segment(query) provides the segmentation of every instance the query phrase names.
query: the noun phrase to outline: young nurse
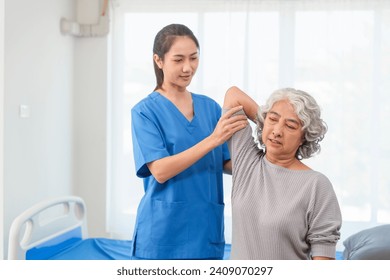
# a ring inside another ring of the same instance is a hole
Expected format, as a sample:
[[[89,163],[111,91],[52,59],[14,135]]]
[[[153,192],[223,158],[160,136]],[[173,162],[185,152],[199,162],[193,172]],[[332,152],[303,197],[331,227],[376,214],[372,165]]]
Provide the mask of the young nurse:
[[[180,24],[171,24],[159,31],[155,38],[153,50],[153,59],[157,85],[154,91],[132,108],[132,131],[134,155],[137,176],[143,178],[145,192],[138,209],[133,241],[132,254],[134,259],[222,259],[224,254],[224,225],[223,214],[224,210],[222,178],[223,172],[231,174],[230,156],[225,142],[237,131],[249,124],[245,115],[231,116],[243,107],[235,107],[221,118],[221,107],[213,100],[206,96],[190,92],[187,88],[196,72],[199,61],[199,43],[190,29]]]

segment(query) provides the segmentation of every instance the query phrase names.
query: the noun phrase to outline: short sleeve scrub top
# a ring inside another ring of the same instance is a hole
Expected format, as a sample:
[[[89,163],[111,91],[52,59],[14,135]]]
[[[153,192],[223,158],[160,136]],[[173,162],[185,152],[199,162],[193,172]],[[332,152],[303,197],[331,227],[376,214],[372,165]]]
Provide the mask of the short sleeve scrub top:
[[[191,121],[187,120],[172,102],[157,92],[153,92],[132,108],[132,132],[134,157],[137,176],[143,178],[145,193],[138,207],[137,216],[133,239],[132,255],[137,258],[150,259],[222,259],[224,252],[224,226],[223,213],[224,209],[223,196],[223,163],[231,158],[226,143],[214,149],[194,164],[179,174],[162,184],[158,183],[148,170],[147,163],[161,158],[179,153],[193,146],[212,133],[221,115],[221,108],[215,101],[206,96],[192,93],[194,112],[194,116]]]

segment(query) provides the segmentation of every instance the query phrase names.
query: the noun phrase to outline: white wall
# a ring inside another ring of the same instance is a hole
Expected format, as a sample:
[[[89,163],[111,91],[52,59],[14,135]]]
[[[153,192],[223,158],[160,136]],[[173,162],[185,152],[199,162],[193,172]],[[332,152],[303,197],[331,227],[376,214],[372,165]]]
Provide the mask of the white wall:
[[[3,130],[4,119],[3,115],[4,109],[4,0],[0,0],[0,240],[3,240],[3,223],[4,209],[3,204],[4,206],[3,193],[4,189],[3,178]],[[2,260],[4,243],[0,241],[0,260]]]
[[[5,47],[4,72],[5,76],[4,95],[4,236],[3,243],[6,254],[8,239],[8,232],[11,222],[18,214],[38,201],[51,197],[62,195],[70,195],[73,191],[73,164],[74,160],[73,149],[73,138],[74,134],[73,123],[73,98],[74,38],[62,35],[59,28],[60,17],[74,17],[74,0],[68,0],[5,0]],[[29,118],[20,118],[19,109],[22,104],[28,106],[30,113]]]
[[[106,231],[105,227],[106,219],[106,157],[107,101],[107,60],[108,38],[77,38],[75,42],[75,67],[74,71],[75,75],[74,102],[74,153],[75,194],[83,198],[87,204],[89,236],[106,236]]]
[[[90,237],[102,237],[107,236],[106,229],[106,206],[107,164],[107,114],[108,92],[108,56],[109,40],[108,36],[100,36],[96,37],[79,37],[75,38],[74,59],[74,109],[73,113],[74,119],[74,193],[84,199],[87,205],[88,231]],[[102,10],[102,0],[76,0],[76,21],[83,24],[95,24],[99,22],[99,14]]]
[[[0,129],[0,138],[4,143],[4,190],[0,189],[0,194],[4,199],[4,213],[0,213],[0,230],[3,234],[3,254],[0,247],[0,257],[7,254],[8,232],[13,219],[24,210],[41,200],[62,195],[80,195],[87,204],[88,231],[90,236],[106,236],[106,122],[107,92],[107,57],[109,42],[108,37],[81,38],[60,34],[60,19],[76,20],[83,16],[83,12],[75,10],[81,2],[85,6],[86,0],[1,0],[0,4],[5,2],[4,71],[4,134],[2,138]],[[29,118],[22,118],[19,114],[20,105],[27,105],[30,111]],[[92,3],[100,0],[88,0],[95,11],[97,6]],[[90,11],[84,15],[84,19],[90,17]],[[0,87],[0,103],[2,100],[2,87]]]

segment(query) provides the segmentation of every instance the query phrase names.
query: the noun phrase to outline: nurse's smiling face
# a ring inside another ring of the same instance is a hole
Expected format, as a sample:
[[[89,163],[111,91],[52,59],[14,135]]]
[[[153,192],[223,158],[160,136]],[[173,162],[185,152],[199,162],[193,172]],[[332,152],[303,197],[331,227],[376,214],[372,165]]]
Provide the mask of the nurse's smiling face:
[[[199,62],[199,51],[194,41],[190,38],[186,36],[178,36],[173,43],[169,51],[165,54],[162,60],[158,55],[154,54],[154,59],[159,68],[163,71],[164,75],[163,88],[167,89],[172,87],[176,88],[180,90],[185,90],[190,83],[197,70]]]

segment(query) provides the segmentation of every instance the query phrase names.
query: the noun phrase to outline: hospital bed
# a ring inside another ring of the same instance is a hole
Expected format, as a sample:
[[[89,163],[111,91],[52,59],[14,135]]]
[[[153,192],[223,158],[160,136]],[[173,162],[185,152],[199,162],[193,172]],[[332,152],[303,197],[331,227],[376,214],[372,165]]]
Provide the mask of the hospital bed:
[[[54,259],[61,260],[91,260],[130,259],[131,245],[131,241],[127,240],[119,240],[104,238],[88,238],[86,208],[85,202],[79,197],[73,196],[66,196],[47,200],[37,204],[26,210],[14,219],[9,232],[8,260],[31,260],[35,259],[46,260]]]
[[[16,217],[11,225],[9,234],[8,255],[8,260],[126,260],[131,259],[131,240],[121,240],[105,238],[89,238],[87,231],[87,209],[85,203],[82,198],[75,196],[65,196],[46,200],[39,203],[26,210]],[[230,244],[226,244],[225,249],[224,259],[229,259],[230,253]],[[342,252],[337,252],[337,259],[343,259]]]

